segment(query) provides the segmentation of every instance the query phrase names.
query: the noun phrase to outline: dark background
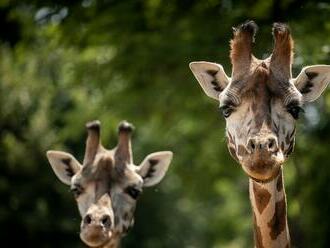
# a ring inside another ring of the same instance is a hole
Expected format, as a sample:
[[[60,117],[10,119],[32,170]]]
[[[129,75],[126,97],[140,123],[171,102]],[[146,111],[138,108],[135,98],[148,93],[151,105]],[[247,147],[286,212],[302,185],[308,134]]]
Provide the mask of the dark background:
[[[147,0],[86,0],[82,1],[20,0],[12,1],[1,0],[0,5],[0,240],[16,248],[23,241],[27,247],[83,247],[78,235],[80,219],[75,202],[67,187],[57,179],[46,159],[45,152],[49,149],[66,150],[82,160],[86,135],[84,125],[89,120],[98,119],[102,121],[103,143],[110,148],[116,144],[116,126],[120,120],[127,119],[137,127],[133,142],[136,165],[149,153],[160,150],[172,150],[175,154],[169,173],[158,187],[146,190],[138,203],[135,227],[123,241],[123,247],[143,247],[147,248],[182,247],[190,248],[219,247],[253,247],[252,220],[248,192],[248,178],[230,157],[225,144],[223,119],[217,111],[217,103],[206,97],[188,67],[188,63],[195,60],[215,61],[221,63],[229,75],[231,70],[228,54],[232,27],[248,19],[254,20],[261,26],[256,38],[255,54],[259,57],[269,56],[272,48],[271,24],[275,21],[288,22],[296,42],[294,75],[298,74],[303,66],[311,64],[330,64],[330,3],[319,1],[285,0],[280,1],[250,0],[245,1],[227,0]],[[288,198],[288,213],[291,236],[296,247],[330,247],[330,170],[329,166],[330,132],[330,94],[328,90],[315,104],[304,107],[306,112],[299,122],[295,152],[285,166],[285,181]]]

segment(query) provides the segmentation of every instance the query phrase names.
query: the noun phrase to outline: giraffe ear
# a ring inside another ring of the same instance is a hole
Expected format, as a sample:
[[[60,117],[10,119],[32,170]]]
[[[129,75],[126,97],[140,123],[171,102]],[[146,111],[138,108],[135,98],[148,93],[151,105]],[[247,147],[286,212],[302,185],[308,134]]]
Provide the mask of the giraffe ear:
[[[315,65],[313,66],[304,67],[296,79],[292,79],[293,83],[303,96],[303,100],[306,102],[311,102],[317,99],[322,93],[330,82],[330,65]]]
[[[137,173],[143,178],[144,182],[144,186],[148,187],[154,185],[158,183],[162,180],[165,175],[167,171],[173,156],[173,153],[169,151],[163,151],[161,152],[156,152],[148,155],[143,161],[140,165],[137,170]]]
[[[209,62],[205,62],[201,61],[199,62],[190,62],[189,66],[195,77],[204,91],[206,95],[214,99],[219,100],[219,95],[225,88],[229,83],[230,79],[226,74],[222,66],[218,64]]]
[[[48,151],[47,153],[47,157],[52,168],[58,178],[65,184],[70,185],[72,176],[74,175],[80,170],[81,166],[80,164],[71,154],[63,152],[57,151]]]

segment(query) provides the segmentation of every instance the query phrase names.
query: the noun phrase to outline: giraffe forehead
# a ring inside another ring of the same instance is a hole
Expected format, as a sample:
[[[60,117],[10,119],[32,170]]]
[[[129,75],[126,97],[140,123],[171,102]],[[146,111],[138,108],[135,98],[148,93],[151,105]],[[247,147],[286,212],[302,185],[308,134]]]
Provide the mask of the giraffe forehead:
[[[262,61],[262,62],[256,65],[252,65],[251,71],[252,71],[251,75],[248,76],[249,80],[248,78],[249,83],[255,86],[267,85],[267,84],[269,81],[270,72],[268,67],[264,61]]]
[[[88,202],[85,204],[93,205],[91,204],[96,204],[100,197],[106,193],[109,193],[110,191],[109,185],[107,181],[101,180],[98,180],[94,181],[90,181],[80,186],[83,188],[83,193],[81,194],[85,197],[79,197],[78,200],[79,203],[79,199],[83,198],[84,199],[88,199]]]
[[[234,96],[242,99],[245,96],[249,96],[244,100],[250,100],[255,99],[259,102],[261,100],[265,100],[276,97],[282,99],[294,97],[299,98],[299,95],[295,89],[295,87],[288,82],[281,82],[276,75],[280,72],[274,71],[270,71],[269,66],[269,58],[263,60],[259,60],[254,57],[253,63],[251,63],[250,68],[247,73],[242,75],[234,82],[228,88],[227,92],[232,94],[233,90],[236,94]]]
[[[82,181],[108,181],[112,184],[116,183],[120,183],[126,181],[128,182],[133,181],[141,181],[141,179],[135,171],[135,165],[130,163],[124,163],[117,158],[115,154],[117,148],[110,150],[103,149],[99,151],[96,155],[92,165],[90,166],[84,166],[79,174],[78,178]]]
[[[253,108],[251,109],[255,112],[256,111],[258,107],[262,107],[265,105],[269,105],[271,99],[276,97],[276,94],[270,86],[269,88],[269,74],[267,70],[262,68],[263,69],[257,69],[249,78],[249,79],[246,84],[245,89],[245,90],[240,91],[242,92],[241,94],[242,102],[246,101],[247,102],[251,102]]]

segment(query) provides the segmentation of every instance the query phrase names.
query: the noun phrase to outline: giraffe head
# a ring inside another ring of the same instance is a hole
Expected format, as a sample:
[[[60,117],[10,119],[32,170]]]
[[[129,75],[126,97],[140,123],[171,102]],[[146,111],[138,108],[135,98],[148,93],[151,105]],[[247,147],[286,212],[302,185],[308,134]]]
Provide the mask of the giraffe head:
[[[160,182],[164,176],[168,168],[172,158],[172,152],[166,151],[153,153],[147,156],[139,166],[133,164],[131,144],[131,134],[133,130],[133,126],[126,122],[122,122],[119,126],[119,139],[118,144],[113,150],[108,150],[103,147],[100,141],[100,124],[97,120],[86,125],[88,134],[84,159],[82,165],[70,154],[58,151],[48,151],[47,156],[52,168],[59,179],[64,183],[70,186],[73,194],[77,202],[80,214],[82,218],[80,236],[83,241],[91,247],[97,247],[118,239],[125,234],[134,222],[134,213],[138,197],[142,192],[143,187],[147,187],[152,186]]]
[[[225,117],[227,142],[228,148],[232,157],[240,163],[243,169],[251,178],[262,181],[267,181],[277,175],[280,167],[293,150],[295,138],[295,123],[298,118],[304,104],[316,100],[326,87],[330,80],[330,65],[317,65],[304,67],[301,72],[296,78],[292,78],[291,69],[293,57],[293,42],[288,25],[276,23],[273,26],[274,45],[273,52],[267,59],[259,60],[252,55],[252,47],[257,27],[253,21],[249,21],[234,29],[230,55],[232,66],[232,74],[229,78],[220,64],[205,62],[190,62],[190,68],[204,91],[208,96],[219,101],[220,112]]]

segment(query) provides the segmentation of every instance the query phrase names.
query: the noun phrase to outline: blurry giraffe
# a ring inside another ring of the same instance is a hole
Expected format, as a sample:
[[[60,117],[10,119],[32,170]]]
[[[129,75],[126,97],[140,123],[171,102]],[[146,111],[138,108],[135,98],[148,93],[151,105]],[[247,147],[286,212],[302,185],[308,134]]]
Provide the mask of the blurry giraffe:
[[[126,122],[122,122],[119,126],[119,141],[117,146],[113,150],[108,150],[103,147],[100,140],[100,122],[94,121],[86,125],[88,134],[84,159],[82,165],[70,154],[58,151],[48,151],[47,156],[52,168],[59,179],[64,183],[70,186],[77,202],[80,214],[82,218],[80,236],[83,242],[90,247],[109,248],[115,248],[119,247],[121,239],[134,224],[134,213],[138,197],[142,192],[143,187],[147,187],[152,186],[160,182],[166,173],[172,158],[172,152],[166,151],[153,153],[147,156],[139,166],[134,165],[133,161],[131,145],[131,134],[133,130],[133,126]]]

